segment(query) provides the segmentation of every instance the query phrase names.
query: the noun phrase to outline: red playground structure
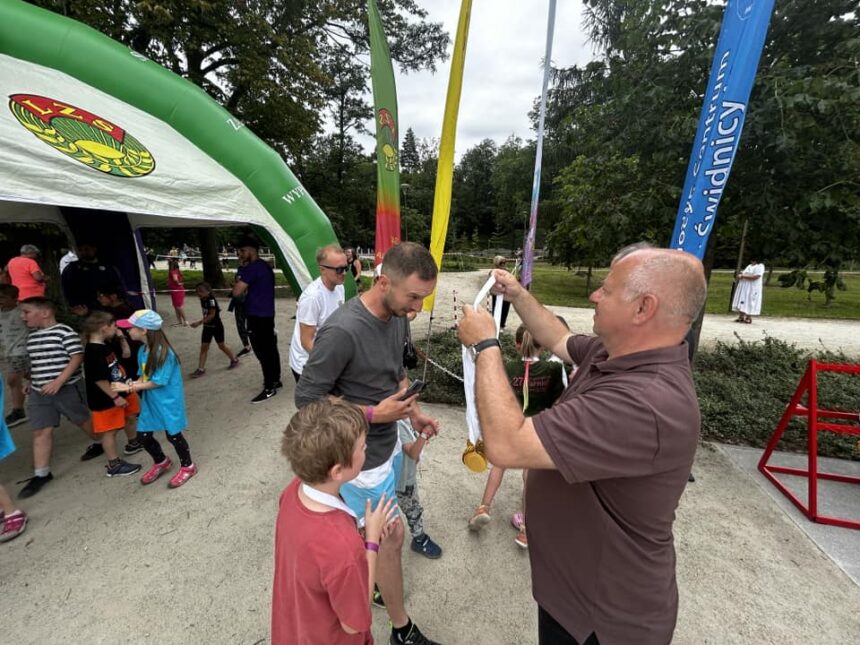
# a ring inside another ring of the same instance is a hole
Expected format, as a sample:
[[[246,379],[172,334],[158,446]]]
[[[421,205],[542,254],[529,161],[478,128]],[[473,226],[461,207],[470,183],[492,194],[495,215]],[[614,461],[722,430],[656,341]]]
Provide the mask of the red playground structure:
[[[829,432],[860,436],[860,412],[830,410],[820,409],[818,405],[818,385],[817,380],[819,372],[833,372],[851,374],[860,374],[860,365],[824,363],[811,359],[758,464],[759,471],[775,485],[807,518],[814,522],[855,529],[860,529],[860,521],[821,515],[818,510],[818,483],[820,479],[860,485],[860,477],[824,472],[818,470],[818,432]],[[807,417],[807,429],[808,465],[807,469],[768,465],[769,460],[777,444],[782,437],[791,419],[796,416]],[[806,477],[808,485],[808,501],[806,505],[776,477],[776,473]],[[829,422],[824,419],[841,421],[839,423]],[[806,394],[806,405],[801,402]]]

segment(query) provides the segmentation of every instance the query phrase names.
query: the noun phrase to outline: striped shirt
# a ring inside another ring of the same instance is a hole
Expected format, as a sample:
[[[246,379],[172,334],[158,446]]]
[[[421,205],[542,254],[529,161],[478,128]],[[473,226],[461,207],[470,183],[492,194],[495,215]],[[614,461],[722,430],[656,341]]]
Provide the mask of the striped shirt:
[[[63,371],[69,363],[72,355],[83,353],[82,343],[77,333],[67,325],[58,323],[50,327],[31,331],[27,340],[27,351],[31,364],[31,385],[38,389],[57,378]],[[81,379],[82,371],[80,366],[65,383],[72,384]]]

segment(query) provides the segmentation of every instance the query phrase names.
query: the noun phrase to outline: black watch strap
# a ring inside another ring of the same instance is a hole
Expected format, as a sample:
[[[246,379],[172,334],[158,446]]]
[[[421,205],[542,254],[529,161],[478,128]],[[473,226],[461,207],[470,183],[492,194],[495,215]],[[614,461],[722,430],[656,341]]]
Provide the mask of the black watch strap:
[[[489,338],[474,344],[471,347],[473,352],[473,356],[476,357],[482,351],[491,347],[498,347],[501,349],[500,341],[496,338]]]

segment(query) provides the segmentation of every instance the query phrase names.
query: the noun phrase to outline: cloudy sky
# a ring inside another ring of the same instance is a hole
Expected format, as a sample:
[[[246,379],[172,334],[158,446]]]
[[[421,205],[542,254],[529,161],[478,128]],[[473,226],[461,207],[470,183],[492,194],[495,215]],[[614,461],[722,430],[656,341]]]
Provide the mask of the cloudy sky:
[[[549,0],[473,0],[456,141],[456,155],[458,159],[466,150],[487,137],[501,144],[511,133],[526,139],[534,136],[528,117],[534,101],[540,94],[542,78],[541,61],[544,55]],[[461,0],[424,0],[421,4],[429,11],[428,20],[442,23],[450,35],[449,58],[439,65],[435,74],[428,72],[402,74],[395,66],[401,133],[411,126],[418,138],[439,138],[450,70],[450,62]],[[592,46],[586,40],[582,27],[582,8],[580,0],[560,0],[557,5],[552,61],[556,67],[587,63],[592,57]],[[362,138],[365,149],[372,149],[373,139]]]

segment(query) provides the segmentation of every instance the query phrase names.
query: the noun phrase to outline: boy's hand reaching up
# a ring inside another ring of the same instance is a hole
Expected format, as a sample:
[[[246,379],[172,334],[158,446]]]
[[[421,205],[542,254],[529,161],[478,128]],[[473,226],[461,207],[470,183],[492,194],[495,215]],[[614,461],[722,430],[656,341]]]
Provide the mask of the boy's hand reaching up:
[[[366,541],[379,544],[381,538],[388,534],[387,528],[392,522],[398,509],[395,496],[387,500],[383,493],[375,509],[371,509],[371,502],[368,498],[366,502],[365,517],[365,531]]]

